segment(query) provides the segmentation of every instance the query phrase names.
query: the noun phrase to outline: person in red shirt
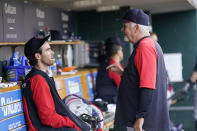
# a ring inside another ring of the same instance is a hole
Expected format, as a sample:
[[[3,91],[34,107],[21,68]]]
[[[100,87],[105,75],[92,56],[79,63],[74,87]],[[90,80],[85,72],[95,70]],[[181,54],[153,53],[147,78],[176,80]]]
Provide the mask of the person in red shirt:
[[[33,67],[32,69],[26,76],[22,86],[23,104],[25,116],[26,118],[28,131],[84,131],[88,131],[90,130],[86,123],[73,114],[64,103],[59,96],[56,90],[55,83],[53,79],[48,76],[49,66],[53,65],[55,61],[54,58],[54,53],[51,48],[47,41],[49,37],[43,39],[35,38],[30,39],[25,45],[24,50],[25,56],[28,58],[29,62]]]
[[[116,109],[114,125],[126,126],[128,130],[141,131],[170,131],[169,124],[169,115],[167,103],[167,74],[166,70],[163,56],[163,52],[159,44],[150,37],[149,28],[149,16],[141,9],[129,9],[119,21],[122,22],[122,26],[121,30],[127,38],[129,42],[133,44],[133,51],[128,60],[128,64],[124,69],[120,68],[118,64],[112,64],[106,68],[117,73],[121,75],[121,80],[118,92],[118,97],[116,105]]]
[[[117,99],[118,91],[119,86],[121,79],[120,75],[110,70],[106,70],[106,67],[111,64],[116,63],[122,68],[121,64],[120,63],[123,59],[123,54],[122,47],[123,43],[121,42],[119,37],[109,37],[105,42],[105,49],[107,58],[102,61],[100,65],[98,70],[98,74],[96,80],[96,98],[101,98],[102,100],[107,102],[111,104],[115,104]]]

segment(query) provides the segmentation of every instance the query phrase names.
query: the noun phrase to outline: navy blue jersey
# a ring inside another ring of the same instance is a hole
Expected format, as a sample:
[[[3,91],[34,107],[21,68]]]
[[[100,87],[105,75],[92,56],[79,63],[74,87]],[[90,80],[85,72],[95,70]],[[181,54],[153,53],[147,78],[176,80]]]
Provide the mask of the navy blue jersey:
[[[61,125],[61,127],[56,127],[63,123],[59,118],[59,124],[53,124],[53,126],[44,124],[41,118],[43,116],[39,115],[38,108],[41,106],[36,105],[35,102],[35,97],[33,97],[33,92],[31,86],[34,83],[31,83],[30,79],[33,77],[38,76],[42,77],[47,83],[49,87],[50,91],[50,93],[54,102],[55,109],[55,113],[57,114],[53,114],[51,115],[55,116],[59,115],[58,116],[67,117],[73,122],[83,131],[89,131],[90,129],[88,125],[78,117],[70,111],[68,107],[64,103],[61,99],[56,89],[54,80],[50,78],[49,77],[46,73],[42,71],[35,68],[32,68],[32,69],[28,74],[26,77],[22,87],[23,103],[25,108],[24,109],[25,114],[27,119],[28,125],[28,130],[50,131],[76,131],[78,130],[74,127],[69,127],[65,125]],[[66,124],[67,122],[71,124],[67,118]],[[48,93],[46,92],[39,92],[42,93]],[[43,104],[41,101],[39,104]],[[50,116],[51,114],[49,114],[47,115]],[[44,84],[44,81],[40,81],[43,82]],[[57,120],[57,117],[56,118],[55,120]],[[53,110],[50,108],[49,108],[49,109]],[[47,95],[42,95],[45,96]],[[43,107],[42,110],[44,109]]]
[[[154,42],[151,37],[145,37],[141,39],[134,45],[134,49],[133,52],[128,61],[128,65],[125,68],[122,76],[120,84],[116,110],[115,119],[115,124],[124,126],[133,127],[134,124],[136,120],[136,115],[139,109],[140,93],[140,88],[144,87],[144,86],[146,82],[142,83],[143,81],[141,80],[149,79],[149,77],[154,79],[154,74],[146,74],[146,75],[144,79],[140,77],[144,77],[139,73],[139,66],[141,65],[136,66],[136,52],[140,44],[142,44],[142,40],[144,43],[148,42],[148,44],[153,44],[155,48],[156,54],[156,70],[154,83],[150,82],[150,87],[146,88],[151,88],[153,91],[153,98],[149,108],[148,109],[146,114],[144,117],[144,122],[143,129],[146,131],[169,131],[169,114],[167,104],[167,75],[163,57],[163,53],[161,48],[158,43]],[[151,63],[145,63],[148,64],[153,64]]]
[[[116,103],[117,99],[118,92],[118,88],[116,84],[112,78],[110,78],[109,74],[109,70],[106,70],[107,66],[111,65],[110,64],[110,60],[107,59],[103,61],[100,65],[98,70],[98,74],[96,80],[96,98],[100,98],[105,101],[109,103],[114,103],[112,104]]]

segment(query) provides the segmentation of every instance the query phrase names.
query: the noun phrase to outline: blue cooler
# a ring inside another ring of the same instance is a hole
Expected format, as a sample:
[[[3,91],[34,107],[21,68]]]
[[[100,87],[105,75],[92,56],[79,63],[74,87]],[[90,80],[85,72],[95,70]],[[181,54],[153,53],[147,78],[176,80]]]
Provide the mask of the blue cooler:
[[[25,76],[32,68],[32,66],[6,66],[6,71],[7,69],[6,76],[6,80],[12,82],[19,81],[23,80]]]

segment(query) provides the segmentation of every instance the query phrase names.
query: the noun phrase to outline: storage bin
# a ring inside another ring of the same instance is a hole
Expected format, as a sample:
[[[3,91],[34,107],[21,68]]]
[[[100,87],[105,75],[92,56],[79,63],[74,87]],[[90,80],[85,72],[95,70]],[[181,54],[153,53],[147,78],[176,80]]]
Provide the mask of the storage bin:
[[[7,69],[6,74],[6,80],[12,82],[16,81],[20,81],[24,79],[25,75],[32,69],[32,66],[6,66],[6,71]]]

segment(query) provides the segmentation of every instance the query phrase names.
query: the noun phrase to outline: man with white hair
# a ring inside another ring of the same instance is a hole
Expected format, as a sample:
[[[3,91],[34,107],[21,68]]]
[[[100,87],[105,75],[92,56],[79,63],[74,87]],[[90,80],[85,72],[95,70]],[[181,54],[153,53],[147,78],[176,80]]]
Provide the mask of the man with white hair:
[[[149,19],[148,15],[144,13],[141,9],[129,9],[125,14],[122,19],[118,19],[122,22],[123,26],[121,30],[124,34],[130,43],[134,44],[134,48],[133,52],[128,60],[128,64],[124,69],[120,68],[118,64],[114,63],[106,68],[122,75],[120,84],[119,88],[117,104],[115,118],[115,125],[119,125],[129,127],[129,130],[140,131],[169,131],[169,114],[167,104],[166,94],[167,88],[167,75],[164,62],[162,49],[157,42],[150,37],[148,25],[149,25]]]

